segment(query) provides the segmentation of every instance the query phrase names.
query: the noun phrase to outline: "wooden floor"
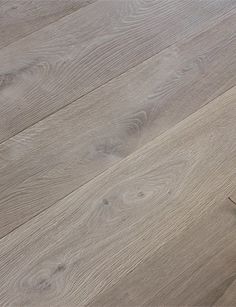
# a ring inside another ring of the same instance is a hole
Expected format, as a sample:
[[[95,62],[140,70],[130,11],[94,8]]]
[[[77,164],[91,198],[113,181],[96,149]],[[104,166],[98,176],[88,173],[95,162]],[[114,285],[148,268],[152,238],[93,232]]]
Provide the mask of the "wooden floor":
[[[80,307],[236,306],[236,0],[0,0],[0,306]]]

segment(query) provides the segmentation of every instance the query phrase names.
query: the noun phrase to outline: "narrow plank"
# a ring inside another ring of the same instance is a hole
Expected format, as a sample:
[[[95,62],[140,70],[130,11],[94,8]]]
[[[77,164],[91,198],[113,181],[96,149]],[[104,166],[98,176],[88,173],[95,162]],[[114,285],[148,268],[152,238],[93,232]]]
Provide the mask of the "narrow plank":
[[[167,1],[145,0],[101,0],[78,11],[0,50],[0,141],[4,141],[14,135],[103,84],[127,70],[159,52],[170,45],[181,39],[215,24],[228,14],[236,5],[235,0],[208,0],[204,1],[172,0]]]
[[[0,26],[1,30],[0,35],[0,48],[3,48],[11,43],[24,37],[65,16],[87,5],[96,1],[97,0],[66,0],[68,1],[60,0],[25,0],[21,1],[13,0],[9,0],[5,1],[1,0],[0,3]]]
[[[198,219],[191,226],[178,236],[165,245],[157,252],[131,272],[116,285],[96,298],[88,307],[109,306],[141,306],[214,306],[236,306],[235,288],[236,260],[235,261],[236,245],[235,239],[236,231],[236,207],[227,198],[223,201],[215,202],[214,206],[207,211],[200,220]]]
[[[107,289],[116,283],[128,273],[162,246],[178,235],[199,218],[207,213],[216,203],[226,198],[235,186],[236,140],[235,130],[236,126],[236,86],[234,88],[198,111],[158,138],[105,172],[47,210],[5,237],[0,242],[0,301],[1,305],[58,306],[83,306],[99,293]]]
[[[220,94],[236,84],[236,60],[235,56],[236,48],[236,15],[234,14],[214,27],[202,33],[174,45],[140,65],[93,92],[78,100],[69,106],[12,138],[0,146],[0,209],[2,213],[0,217],[0,238],[14,229],[91,179],[106,169],[118,162],[198,109]]]

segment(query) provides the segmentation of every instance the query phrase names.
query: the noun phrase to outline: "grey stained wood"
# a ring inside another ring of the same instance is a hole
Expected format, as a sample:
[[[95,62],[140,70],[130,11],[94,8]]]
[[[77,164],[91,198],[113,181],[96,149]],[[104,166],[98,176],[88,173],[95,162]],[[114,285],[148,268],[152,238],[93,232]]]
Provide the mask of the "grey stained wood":
[[[179,40],[212,26],[230,13],[236,6],[235,0],[212,0],[200,1],[178,0],[128,0],[100,0],[47,26],[40,30],[0,50],[0,142],[5,140],[44,118],[61,108],[98,87],[132,67],[138,64]]]
[[[111,166],[118,162],[198,109],[231,87],[236,83],[236,22],[236,14],[232,15],[209,29],[173,45],[147,61],[82,98],[65,108],[0,145],[0,238],[31,218]]]
[[[40,29],[51,23],[56,21],[61,18],[83,7],[96,1],[97,0],[32,0],[0,0],[0,48],[4,47],[15,41],[20,39],[31,33]]]
[[[224,200],[218,200],[214,202],[209,210],[204,213],[200,219],[196,219],[186,230],[159,249],[157,252],[139,265],[113,287],[96,298],[88,307],[109,306],[119,307],[124,306],[134,307],[141,306],[149,307],[156,306],[235,306],[236,300],[236,261],[235,257],[236,251],[236,244],[235,240],[236,230],[236,206],[227,198]],[[232,194],[236,197],[236,193]]]
[[[169,246],[179,239],[180,246],[172,249],[178,256],[176,265],[172,260],[168,267],[169,273],[174,283],[169,285],[168,277],[163,277],[162,287],[166,287],[171,292],[171,286],[177,284],[172,293],[179,293],[190,300],[184,290],[187,283],[195,289],[199,284],[199,302],[213,302],[213,299],[204,298],[203,294],[221,285],[220,291],[228,285],[233,285],[232,278],[235,268],[234,262],[235,212],[233,208],[229,211],[232,202],[223,203],[228,196],[232,196],[236,183],[235,169],[236,159],[236,86],[175,126],[111,168],[13,232],[0,240],[0,305],[6,306],[83,306],[90,303],[115,285],[142,262]],[[207,287],[206,291],[201,282],[201,277],[192,280],[179,275],[178,260],[183,269],[187,259],[181,258],[182,246],[187,249],[185,253],[190,265],[195,261],[191,248],[197,251],[209,244],[209,251],[204,251],[194,265],[198,266],[207,253],[214,256],[214,251],[220,252],[204,263],[207,270],[200,269],[192,273],[192,277],[201,275]],[[204,242],[197,238],[188,237],[188,233],[196,222]],[[224,262],[226,269],[223,273],[221,264],[222,257],[232,261],[230,267]],[[164,265],[161,258],[154,270]],[[147,301],[156,295],[148,296],[149,290],[146,294]],[[178,284],[175,278],[179,278],[183,284]],[[174,295],[169,297],[170,301],[174,299]],[[196,240],[196,245],[192,244],[192,240]],[[150,282],[150,291],[154,291]],[[185,232],[186,242],[182,237]],[[167,254],[172,259],[174,255]],[[213,280],[217,271],[217,278]],[[194,298],[198,297],[195,291]],[[206,284],[209,277],[210,283]]]

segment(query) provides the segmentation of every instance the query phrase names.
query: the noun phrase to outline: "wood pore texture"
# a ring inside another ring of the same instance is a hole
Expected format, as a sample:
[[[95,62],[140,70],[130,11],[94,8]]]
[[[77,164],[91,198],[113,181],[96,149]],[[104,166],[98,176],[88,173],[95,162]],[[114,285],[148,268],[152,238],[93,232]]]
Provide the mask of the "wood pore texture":
[[[9,0],[0,0],[0,307],[112,307],[207,306],[236,307],[236,0]]]

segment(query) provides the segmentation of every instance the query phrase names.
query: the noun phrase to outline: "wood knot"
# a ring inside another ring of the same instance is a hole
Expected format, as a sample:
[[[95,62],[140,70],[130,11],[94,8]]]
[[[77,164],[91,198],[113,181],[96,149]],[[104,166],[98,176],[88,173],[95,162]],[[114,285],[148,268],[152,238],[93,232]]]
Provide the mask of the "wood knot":
[[[102,202],[104,206],[105,205],[109,205],[109,202],[105,197]]]

